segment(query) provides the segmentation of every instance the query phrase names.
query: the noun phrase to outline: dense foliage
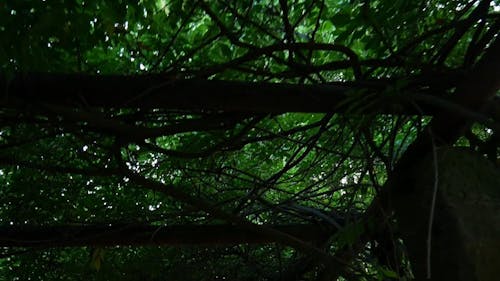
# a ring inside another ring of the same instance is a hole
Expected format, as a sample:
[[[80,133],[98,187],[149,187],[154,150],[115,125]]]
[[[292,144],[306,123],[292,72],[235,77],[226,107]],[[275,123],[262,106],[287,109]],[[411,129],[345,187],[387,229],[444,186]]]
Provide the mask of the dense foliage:
[[[93,245],[86,247],[52,248],[49,241],[36,247],[3,247],[0,262],[0,274],[7,280],[275,280],[384,280],[395,278],[408,281],[412,274],[404,246],[390,213],[378,221],[364,216],[384,189],[386,181],[409,145],[425,131],[431,116],[404,114],[398,105],[410,95],[449,97],[496,37],[500,24],[499,1],[430,0],[426,1],[386,0],[215,0],[72,1],[52,0],[44,1],[5,1],[0,4],[0,72],[6,85],[25,73],[63,73],[98,75],[128,75],[129,79],[145,74],[160,74],[167,84],[186,79],[198,79],[301,84],[357,85],[356,90],[350,91],[345,112],[279,113],[226,112],[213,110],[175,110],[162,108],[146,109],[125,107],[103,108],[90,107],[84,98],[75,101],[72,109],[38,103],[15,107],[3,106],[0,112],[0,222],[2,226],[76,226],[146,224],[158,227],[176,225],[243,225],[254,233],[253,225],[322,225],[330,235],[320,241],[298,247],[278,234],[271,236],[284,243],[242,244],[133,246]],[[496,162],[497,150],[488,144],[498,142],[488,120],[479,119],[456,144],[483,152]],[[309,247],[334,256],[336,269],[328,268]],[[397,114],[378,114],[381,104],[390,105]],[[111,90],[108,94],[120,100],[120,94]],[[138,100],[148,95],[148,91],[136,94]],[[415,104],[414,112],[428,112]]]

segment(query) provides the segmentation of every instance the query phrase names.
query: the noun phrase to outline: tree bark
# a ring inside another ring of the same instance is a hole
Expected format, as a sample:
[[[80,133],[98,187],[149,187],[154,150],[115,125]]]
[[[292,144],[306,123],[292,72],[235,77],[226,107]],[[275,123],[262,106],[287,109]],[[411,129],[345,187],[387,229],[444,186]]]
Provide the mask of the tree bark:
[[[170,80],[162,75],[125,76],[115,75],[100,76],[79,74],[51,74],[34,73],[30,74],[18,74],[13,80],[0,82],[0,106],[5,107],[25,108],[29,105],[34,106],[41,104],[78,108],[96,107],[109,108],[133,108],[150,109],[155,108],[183,110],[261,113],[306,112],[338,112],[355,111],[359,108],[363,108],[371,113],[404,114],[432,114],[435,107],[425,102],[403,98],[389,102],[384,99],[376,99],[382,97],[384,90],[390,83],[382,81],[377,81],[362,83],[337,83],[309,85],[208,80]],[[366,101],[367,94],[371,94],[370,101]],[[369,104],[373,106],[366,109]],[[358,98],[364,98],[362,102]]]
[[[123,224],[119,225],[70,225],[48,226],[0,226],[0,247],[33,247],[37,248],[58,247],[103,246],[129,246],[166,245],[170,246],[189,245],[230,245],[251,243],[258,244],[277,242],[270,236],[252,231],[240,226],[230,225],[185,225],[161,226],[130,224]],[[267,226],[280,231],[286,233],[304,241],[323,241],[333,231],[321,225],[297,224],[289,225],[281,225]]]
[[[427,228],[429,221],[429,213],[420,213],[417,205],[421,202],[414,198],[423,198],[432,192],[425,188],[417,185],[412,179],[413,168],[423,157],[432,154],[434,146],[442,146],[453,145],[466,127],[467,120],[451,111],[444,110],[436,115],[428,126],[425,133],[420,136],[408,149],[396,166],[386,185],[390,192],[390,202],[384,204],[394,207],[395,212],[404,241],[407,246],[416,279],[423,280],[427,277],[427,258],[426,254]],[[454,96],[455,103],[473,110],[478,111],[484,106],[485,102],[492,98],[500,88],[500,38],[497,37],[477,64],[470,72],[467,78],[458,86]],[[451,268],[441,268],[438,270],[449,272],[450,276],[456,272]],[[452,232],[449,239],[454,239]],[[466,280],[450,278],[449,280]],[[428,206],[429,211],[432,206]]]

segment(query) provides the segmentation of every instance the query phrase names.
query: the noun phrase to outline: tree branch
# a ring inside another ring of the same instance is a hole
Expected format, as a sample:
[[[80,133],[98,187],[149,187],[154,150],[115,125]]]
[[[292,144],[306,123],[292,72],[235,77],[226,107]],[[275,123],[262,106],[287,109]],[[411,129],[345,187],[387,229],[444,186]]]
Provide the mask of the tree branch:
[[[0,106],[21,109],[27,111],[31,108],[43,105],[60,106],[72,108],[98,107],[105,108],[180,109],[204,111],[214,111],[262,113],[305,112],[345,112],[356,99],[351,97],[352,93],[361,89],[381,94],[380,83],[372,88],[368,83],[333,83],[314,85],[303,85],[279,83],[259,83],[228,81],[204,80],[169,80],[162,75],[126,76],[113,75],[99,76],[76,74],[39,74],[18,74],[16,78],[0,87]],[[384,105],[380,109],[380,113],[397,114],[418,114],[413,104],[401,102],[400,106]],[[426,109],[425,104],[419,104],[419,108]]]
[[[277,241],[273,237],[264,233],[250,231],[241,226],[229,225],[184,225],[162,226],[135,224],[121,224],[119,225],[69,225],[47,226],[0,226],[0,247],[72,247],[95,246],[127,246],[168,245],[172,246],[187,245],[231,245],[247,243],[272,243]],[[317,241],[325,239],[329,234],[327,228],[318,225],[298,224],[278,225],[266,226],[288,234],[305,241]]]

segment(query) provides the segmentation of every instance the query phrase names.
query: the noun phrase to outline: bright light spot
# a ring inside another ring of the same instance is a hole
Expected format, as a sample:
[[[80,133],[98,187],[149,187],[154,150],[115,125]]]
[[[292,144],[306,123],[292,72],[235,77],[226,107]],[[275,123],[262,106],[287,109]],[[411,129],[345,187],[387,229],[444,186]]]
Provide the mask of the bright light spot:
[[[82,149],[84,152],[87,151],[89,147],[86,145],[85,144],[82,148]]]
[[[128,21],[125,21],[124,25],[124,29],[127,30],[128,30]]]
[[[342,184],[347,184],[348,182],[348,181],[347,177],[343,177],[340,181]]]
[[[140,66],[140,70],[145,70],[146,68],[144,64],[140,63],[139,68]]]
[[[490,4],[491,7],[493,7],[494,12],[499,12],[500,10],[500,4],[497,4],[492,1]]]

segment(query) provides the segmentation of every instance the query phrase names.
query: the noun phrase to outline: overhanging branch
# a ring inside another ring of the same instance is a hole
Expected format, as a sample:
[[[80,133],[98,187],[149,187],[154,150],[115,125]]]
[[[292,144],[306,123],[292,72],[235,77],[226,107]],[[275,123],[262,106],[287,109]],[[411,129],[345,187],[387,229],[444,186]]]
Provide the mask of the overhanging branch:
[[[359,91],[375,93],[375,97],[381,93],[386,86],[384,82],[364,83],[335,83],[311,85],[207,80],[170,80],[162,74],[137,76],[103,75],[99,76],[76,74],[20,74],[9,82],[2,81],[0,106],[5,107],[25,108],[29,105],[47,104],[75,108],[97,107],[108,108],[121,108],[126,107],[148,109],[155,108],[259,113],[308,112],[344,112],[351,109],[356,102],[361,107],[366,107],[366,101],[360,100]],[[397,105],[385,103],[376,104],[376,113],[401,114],[419,114],[422,109],[428,113],[426,104],[416,104],[405,99],[399,99]]]
[[[161,226],[130,224],[120,225],[71,225],[49,226],[0,226],[0,247],[69,247],[92,246],[129,246],[168,245],[172,246],[185,245],[231,245],[249,243],[272,243],[277,241],[273,237],[262,233],[250,231],[241,226],[229,225],[185,225]],[[319,241],[326,238],[329,233],[326,227],[318,225],[300,224],[291,224],[289,225],[279,225],[267,226],[295,237],[304,241]]]

